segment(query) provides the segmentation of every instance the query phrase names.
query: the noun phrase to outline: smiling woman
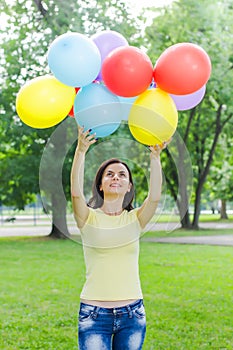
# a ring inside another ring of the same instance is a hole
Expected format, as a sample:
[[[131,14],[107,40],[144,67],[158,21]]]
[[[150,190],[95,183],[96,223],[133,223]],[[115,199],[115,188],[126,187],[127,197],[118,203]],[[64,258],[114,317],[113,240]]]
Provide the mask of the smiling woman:
[[[93,195],[87,204],[83,192],[85,155],[91,145],[96,142],[95,135],[79,126],[78,131],[78,143],[75,153],[71,173],[71,192],[74,216],[81,233],[86,270],[86,280],[80,296],[79,323],[79,350],[121,349],[133,349],[138,350],[142,349],[146,330],[146,319],[139,273],[139,241],[142,230],[151,219],[155,212],[161,195],[162,175],[160,159],[160,153],[167,143],[159,146],[150,147],[150,185],[148,195],[141,207],[133,208],[132,203],[134,196],[134,186],[131,172],[127,164],[116,158],[110,159],[102,163],[97,171],[92,188]]]
[[[132,176],[127,164],[118,159],[114,158],[104,162],[100,167],[96,175],[92,190],[93,196],[89,201],[88,205],[93,208],[100,208],[107,214],[111,215],[115,215],[114,213],[120,214],[124,209],[129,210],[133,209],[132,204],[134,193],[134,188]]]

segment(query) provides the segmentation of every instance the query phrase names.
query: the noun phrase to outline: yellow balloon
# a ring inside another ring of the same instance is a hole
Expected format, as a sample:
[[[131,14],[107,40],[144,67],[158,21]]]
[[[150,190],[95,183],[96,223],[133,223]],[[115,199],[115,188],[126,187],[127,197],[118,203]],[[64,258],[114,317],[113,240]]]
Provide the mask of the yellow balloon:
[[[63,120],[69,113],[73,105],[76,93],[75,88],[63,84],[54,77],[50,75],[45,75],[33,79],[22,86],[17,95],[16,100],[16,110],[21,120],[30,127],[37,128],[46,128],[54,126]]]
[[[150,145],[161,144],[161,143],[170,139],[176,130],[178,122],[178,113],[174,102],[169,94],[158,88],[152,88],[154,89],[147,90],[136,99],[131,108],[128,122],[130,131],[136,140],[143,144]]]

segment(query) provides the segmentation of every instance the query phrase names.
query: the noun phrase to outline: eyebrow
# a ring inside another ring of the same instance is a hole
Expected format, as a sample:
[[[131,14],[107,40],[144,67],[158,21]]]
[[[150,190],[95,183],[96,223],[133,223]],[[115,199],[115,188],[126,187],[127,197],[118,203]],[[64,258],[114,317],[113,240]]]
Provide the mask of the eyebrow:
[[[117,172],[119,173],[123,174],[122,173],[126,174],[127,172],[125,170],[121,170]],[[105,171],[108,173],[109,171],[110,173],[114,173],[116,172],[110,169],[109,169]]]

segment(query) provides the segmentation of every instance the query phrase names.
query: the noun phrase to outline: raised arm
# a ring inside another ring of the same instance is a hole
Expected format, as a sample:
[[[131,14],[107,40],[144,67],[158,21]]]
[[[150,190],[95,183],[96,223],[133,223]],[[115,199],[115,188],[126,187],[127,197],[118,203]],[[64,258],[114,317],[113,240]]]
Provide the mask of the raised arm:
[[[85,157],[86,153],[90,146],[92,144],[96,142],[95,135],[90,135],[90,130],[86,131],[81,127],[78,127],[78,142],[73,161],[72,165],[71,174],[71,194],[74,217],[76,221],[79,228],[83,227],[88,217],[89,212],[89,208],[87,207],[86,202],[84,195],[84,191],[83,187],[84,185],[84,173]]]
[[[157,206],[161,196],[162,182],[162,172],[160,159],[160,155],[161,151],[165,148],[170,141],[164,142],[162,146],[157,145],[155,146],[151,146],[150,149],[151,153],[150,154],[150,178],[148,195],[142,205],[137,212],[138,219],[142,228],[144,228],[151,219],[155,213]]]

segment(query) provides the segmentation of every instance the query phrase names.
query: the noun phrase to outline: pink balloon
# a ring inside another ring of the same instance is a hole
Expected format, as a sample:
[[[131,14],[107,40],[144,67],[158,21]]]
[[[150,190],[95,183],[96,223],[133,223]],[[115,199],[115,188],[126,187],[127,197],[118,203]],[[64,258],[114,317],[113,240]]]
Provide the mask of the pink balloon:
[[[198,90],[193,93],[184,95],[176,95],[170,94],[170,95],[175,103],[177,110],[181,111],[186,110],[192,109],[193,108],[201,102],[205,94],[206,89],[206,85],[205,85],[200,89]]]

